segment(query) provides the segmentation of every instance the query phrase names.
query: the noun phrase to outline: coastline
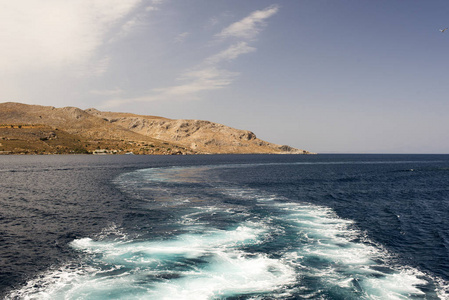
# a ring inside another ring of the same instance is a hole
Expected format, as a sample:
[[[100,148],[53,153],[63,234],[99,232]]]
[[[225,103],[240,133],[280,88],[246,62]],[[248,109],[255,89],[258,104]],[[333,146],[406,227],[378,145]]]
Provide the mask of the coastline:
[[[234,128],[221,124],[203,120],[177,119],[169,119],[161,117],[115,112],[103,112],[92,108],[84,110],[74,107],[66,107],[60,108],[37,105],[30,105],[19,103],[8,102],[0,104],[0,154],[124,154],[128,153],[152,155],[224,154],[314,154],[311,152],[286,145],[276,144],[259,139],[253,132]]]

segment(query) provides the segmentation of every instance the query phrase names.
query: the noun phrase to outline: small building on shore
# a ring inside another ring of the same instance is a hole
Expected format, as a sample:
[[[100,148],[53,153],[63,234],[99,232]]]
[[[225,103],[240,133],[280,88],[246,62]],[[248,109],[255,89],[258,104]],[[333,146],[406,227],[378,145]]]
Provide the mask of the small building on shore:
[[[97,149],[93,151],[93,154],[96,155],[102,155],[113,154],[117,154],[118,152],[118,150],[99,149]]]

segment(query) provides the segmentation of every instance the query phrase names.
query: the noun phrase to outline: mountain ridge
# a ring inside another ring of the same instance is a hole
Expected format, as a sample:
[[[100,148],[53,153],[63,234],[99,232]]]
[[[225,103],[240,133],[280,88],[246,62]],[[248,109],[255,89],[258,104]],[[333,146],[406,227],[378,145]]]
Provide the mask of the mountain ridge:
[[[0,153],[50,154],[57,153],[102,153],[168,154],[313,154],[308,151],[287,146],[271,143],[258,139],[252,131],[237,129],[224,125],[204,120],[172,119],[162,117],[119,112],[105,112],[92,108],[84,110],[76,107],[66,107],[58,108],[51,106],[32,105],[13,102],[0,103]]]

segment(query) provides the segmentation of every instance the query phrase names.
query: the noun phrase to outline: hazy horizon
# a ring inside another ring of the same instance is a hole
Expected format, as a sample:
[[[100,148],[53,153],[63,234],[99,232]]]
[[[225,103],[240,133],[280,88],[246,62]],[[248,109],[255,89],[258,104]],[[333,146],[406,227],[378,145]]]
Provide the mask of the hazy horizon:
[[[202,119],[253,132],[263,140],[321,153],[449,153],[449,142],[444,138],[449,127],[448,76],[449,31],[439,31],[449,26],[449,3],[445,1],[344,1],[188,0],[184,1],[162,0],[67,0],[20,0],[0,2],[1,47],[0,52],[0,102],[17,102],[61,107],[68,106],[160,116],[175,119]]]

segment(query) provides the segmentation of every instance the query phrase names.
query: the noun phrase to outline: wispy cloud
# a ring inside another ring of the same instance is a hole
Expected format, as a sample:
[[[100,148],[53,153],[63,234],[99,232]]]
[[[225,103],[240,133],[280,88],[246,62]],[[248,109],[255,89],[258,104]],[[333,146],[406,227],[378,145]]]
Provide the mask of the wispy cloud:
[[[162,94],[166,96],[180,96],[194,94],[201,91],[213,90],[220,89],[232,83],[233,79],[238,75],[238,73],[232,72],[214,67],[206,68],[188,72],[184,74],[180,79],[187,83],[166,88],[157,89],[153,90]]]
[[[146,96],[126,99],[115,98],[109,101],[105,102],[103,107],[112,107],[134,102],[146,102],[162,100],[198,99],[198,93],[206,91],[210,91],[222,89],[232,84],[240,73],[227,70],[224,66],[224,64],[234,60],[245,54],[256,51],[256,48],[248,44],[259,34],[266,24],[266,20],[278,11],[278,6],[274,5],[262,10],[258,10],[253,12],[241,20],[230,25],[214,36],[223,39],[229,37],[240,39],[240,41],[234,42],[225,49],[206,58],[200,63],[191,69],[181,74],[176,80],[182,83],[167,87],[152,89]],[[177,39],[181,41],[190,34],[186,32],[179,35]]]
[[[154,0],[150,1],[150,5],[146,6],[144,10],[139,10],[139,13],[130,14],[130,19],[125,19],[119,29],[109,41],[111,44],[125,38],[135,31],[140,26],[144,26],[145,22],[145,17],[151,12],[158,11],[160,6],[164,2],[161,0]]]
[[[257,36],[266,24],[265,20],[277,13],[279,9],[278,5],[273,5],[268,7],[263,10],[259,10],[255,11],[248,16],[241,20],[232,24],[221,31],[216,37],[224,38],[233,37],[247,39],[252,39]]]
[[[232,45],[228,48],[206,59],[205,62],[208,64],[216,64],[220,63],[224,61],[229,61],[233,60],[237,58],[241,55],[256,51],[256,48],[252,47],[249,46],[247,42],[239,42],[239,43]]]
[[[117,97],[104,102],[101,108],[110,108],[132,103],[170,100],[196,100],[200,98],[196,95],[200,92],[216,90],[221,89],[231,84],[234,80],[238,73],[212,67],[210,67],[184,73],[178,80],[183,82],[183,83],[169,87],[153,89],[148,95],[139,97],[127,98],[121,98]]]
[[[166,0],[149,0],[150,4],[145,7],[145,10],[148,11],[155,11],[159,10],[159,6]]]
[[[174,39],[175,43],[183,43],[186,39],[191,33],[189,32],[183,32],[176,36],[175,41]]]
[[[207,25],[208,27],[212,27],[217,25],[219,22],[219,20],[217,16],[213,16],[215,17],[211,17],[208,22]]]
[[[139,18],[137,17],[133,17],[132,19],[128,20],[121,26],[119,30],[109,41],[111,43],[113,43],[119,41],[119,40],[124,38],[130,34],[139,24]]]

